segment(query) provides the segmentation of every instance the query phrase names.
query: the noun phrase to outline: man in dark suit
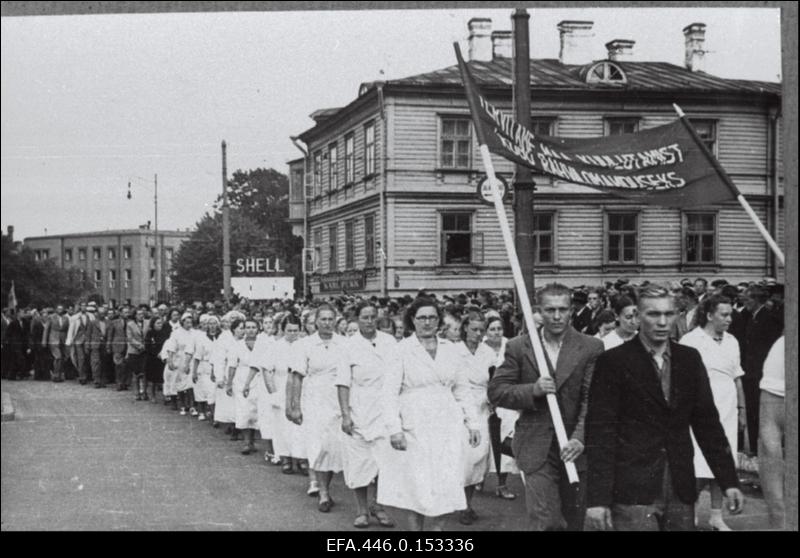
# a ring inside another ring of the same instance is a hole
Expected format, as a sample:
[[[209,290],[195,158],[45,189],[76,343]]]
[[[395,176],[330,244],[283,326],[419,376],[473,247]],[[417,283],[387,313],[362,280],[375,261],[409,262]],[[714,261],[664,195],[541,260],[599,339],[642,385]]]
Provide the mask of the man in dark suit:
[[[104,366],[106,360],[107,338],[109,327],[106,318],[106,310],[105,306],[100,306],[97,310],[95,319],[90,322],[87,329],[85,346],[89,356],[91,370],[95,388],[105,388],[106,374]]]
[[[639,294],[640,332],[633,339],[601,355],[597,362],[591,386],[586,428],[588,470],[587,491],[587,521],[592,528],[602,529],[654,531],[694,530],[694,504],[697,498],[690,427],[719,485],[727,496],[731,513],[741,513],[743,499],[738,483],[734,461],[715,406],[706,370],[698,350],[669,341],[672,323],[677,315],[673,298],[666,289],[652,287]]]
[[[745,306],[750,318],[745,325],[744,343],[741,349],[742,366],[746,374],[742,378],[742,385],[745,396],[745,408],[747,423],[747,434],[750,454],[756,454],[758,445],[760,394],[759,383],[763,375],[763,364],[770,349],[775,342],[782,334],[782,321],[766,305],[769,295],[767,289],[759,285],[753,285],[745,293]]]
[[[604,349],[601,341],[580,333],[570,326],[571,294],[569,287],[552,283],[544,287],[537,295],[537,304],[543,320],[542,341],[551,377],[541,377],[528,335],[518,336],[508,343],[503,363],[494,374],[488,386],[488,398],[493,405],[522,411],[515,428],[513,451],[519,467],[524,475],[527,510],[532,530],[582,530],[585,510],[584,490],[570,487],[563,462],[574,461],[581,477],[585,470],[584,445],[584,420],[586,415],[589,389],[595,362]],[[556,394],[569,442],[563,449],[559,447],[546,399],[548,392]]]
[[[573,328],[582,333],[591,323],[591,310],[587,304],[588,298],[586,293],[580,290],[575,290],[572,295],[572,301],[571,324]]]

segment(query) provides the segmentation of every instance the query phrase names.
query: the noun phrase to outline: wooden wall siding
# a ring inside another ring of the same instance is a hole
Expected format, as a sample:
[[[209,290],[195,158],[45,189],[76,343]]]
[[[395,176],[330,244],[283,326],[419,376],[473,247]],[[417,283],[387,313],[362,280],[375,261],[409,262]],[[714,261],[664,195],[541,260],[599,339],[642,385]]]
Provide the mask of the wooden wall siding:
[[[415,182],[424,181],[424,177],[438,168],[439,117],[441,113],[467,114],[467,107],[444,102],[433,104],[413,104],[404,102],[392,104],[394,142],[388,171],[404,174],[401,180],[392,183],[393,189],[415,189]],[[766,160],[767,118],[764,114],[744,111],[738,112],[736,107],[725,107],[725,113],[717,106],[694,111],[699,117],[717,118],[718,157],[726,170],[745,194],[766,194]],[[602,136],[604,132],[604,113],[596,111],[559,112],[556,124],[556,134],[563,137],[581,138]],[[676,116],[670,112],[647,113],[647,107],[640,111],[628,107],[627,113],[641,117],[640,130],[672,122]],[[501,157],[492,155],[497,173],[513,173],[514,165]],[[483,169],[477,144],[473,141],[471,169],[482,175]],[[452,180],[463,180],[463,175],[456,174],[452,178],[445,174],[435,185],[447,184]],[[567,193],[589,193],[591,189],[574,186]],[[536,181],[544,185],[552,183],[551,179],[542,177]]]
[[[603,250],[602,236],[603,226],[603,215],[598,206],[563,206],[558,212],[558,221],[557,258],[559,265],[571,266],[577,264],[587,266],[600,266],[602,262]],[[552,206],[534,206],[541,211],[545,211]]]
[[[314,248],[314,232],[321,227],[322,234],[322,260],[318,271],[327,274],[330,270],[328,266],[328,253],[329,227],[333,224],[337,224],[337,257],[338,271],[345,270],[345,221],[355,219],[354,235],[355,243],[355,269],[363,268],[365,259],[364,242],[364,224],[363,220],[365,215],[374,214],[376,225],[376,235],[380,229],[379,220],[379,209],[376,201],[375,205],[353,209],[344,209],[340,212],[309,222],[309,247]],[[376,265],[378,257],[376,252]]]
[[[768,246],[744,210],[738,204],[724,207],[720,210],[719,217],[720,241],[719,245],[720,257],[720,263],[724,266],[730,266],[763,267],[766,273],[768,263],[767,256]],[[767,206],[764,202],[752,204],[755,212],[763,223],[767,224]]]
[[[336,129],[311,143],[310,150],[312,165],[309,176],[313,182],[313,156],[320,148],[325,157],[322,166],[322,187],[323,195],[319,198],[310,200],[310,215],[351,202],[371,193],[381,186],[383,167],[383,123],[377,110],[372,109],[358,114]],[[365,167],[364,147],[365,143],[364,125],[371,121],[375,124],[375,176],[365,181],[364,171]],[[355,184],[345,190],[345,134],[354,133],[354,151],[355,159],[354,171]],[[331,196],[327,195],[329,181],[328,148],[333,143],[337,144],[338,187],[332,189]]]

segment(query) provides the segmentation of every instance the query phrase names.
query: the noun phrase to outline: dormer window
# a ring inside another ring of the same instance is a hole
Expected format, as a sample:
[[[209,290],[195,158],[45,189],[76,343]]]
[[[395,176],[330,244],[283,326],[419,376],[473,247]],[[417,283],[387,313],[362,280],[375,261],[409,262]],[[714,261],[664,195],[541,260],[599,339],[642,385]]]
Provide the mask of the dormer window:
[[[602,61],[591,66],[588,71],[586,77],[587,83],[591,84],[595,83],[612,84],[623,84],[627,83],[627,79],[621,67],[614,63],[609,61]]]

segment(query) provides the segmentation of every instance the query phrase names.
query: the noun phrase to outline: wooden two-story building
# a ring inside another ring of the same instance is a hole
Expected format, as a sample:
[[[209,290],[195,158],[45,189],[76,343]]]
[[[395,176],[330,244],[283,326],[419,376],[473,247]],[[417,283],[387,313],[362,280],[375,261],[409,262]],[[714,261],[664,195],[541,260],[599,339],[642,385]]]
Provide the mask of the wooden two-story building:
[[[298,136],[308,147],[308,157],[291,162],[292,223],[304,233],[309,259],[308,288],[324,296],[344,291],[372,294],[405,294],[423,288],[438,292],[511,289],[513,282],[494,208],[479,201],[477,187],[484,175],[458,69],[455,65],[440,70],[397,80],[362,84],[356,98],[344,108],[319,110],[312,115],[316,125]],[[611,40],[600,58],[586,48],[592,35],[592,22],[561,21],[561,58],[530,60],[533,131],[562,137],[591,137],[634,132],[670,122],[676,118],[672,103],[679,104],[778,242],[783,244],[780,130],[781,84],[719,78],[703,71],[705,25],[692,23],[685,28],[686,65],[634,60],[632,40]],[[571,285],[589,285],[619,278],[658,281],[700,276],[738,281],[774,276],[782,281],[783,271],[737,202],[683,210],[641,205],[550,177],[535,175],[535,263],[536,283],[555,280]],[[469,24],[469,66],[484,94],[495,106],[511,111],[512,87],[511,33],[491,30],[491,20],[474,18]],[[511,183],[514,166],[495,156],[496,170]],[[512,194],[506,202],[508,218],[513,223]]]

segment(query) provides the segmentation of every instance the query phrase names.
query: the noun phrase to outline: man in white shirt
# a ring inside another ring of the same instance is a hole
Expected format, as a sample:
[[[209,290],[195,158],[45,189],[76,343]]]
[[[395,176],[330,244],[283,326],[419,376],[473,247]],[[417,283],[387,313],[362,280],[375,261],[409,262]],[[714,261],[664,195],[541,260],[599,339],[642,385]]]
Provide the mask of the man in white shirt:
[[[784,529],[784,506],[783,497],[784,459],[782,445],[785,429],[785,339],[782,335],[772,346],[763,365],[763,375],[760,384],[759,457],[759,473],[762,489],[768,509],[770,528]]]

